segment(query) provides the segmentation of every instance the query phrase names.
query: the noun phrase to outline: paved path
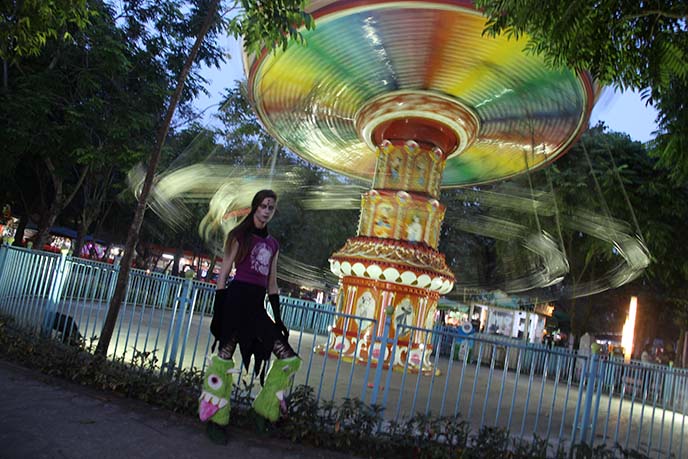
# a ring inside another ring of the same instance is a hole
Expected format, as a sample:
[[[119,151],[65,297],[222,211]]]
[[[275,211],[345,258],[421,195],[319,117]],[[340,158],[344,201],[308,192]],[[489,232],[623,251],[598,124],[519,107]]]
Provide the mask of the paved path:
[[[283,459],[292,458],[317,459],[343,459],[351,456],[334,452],[314,449],[236,429],[230,429],[230,443],[226,446],[216,446],[206,438],[202,424],[191,418],[174,414],[138,401],[125,398],[115,394],[102,392],[54,378],[0,360],[0,459],[22,458],[95,458],[99,459],[118,458],[222,458]]]

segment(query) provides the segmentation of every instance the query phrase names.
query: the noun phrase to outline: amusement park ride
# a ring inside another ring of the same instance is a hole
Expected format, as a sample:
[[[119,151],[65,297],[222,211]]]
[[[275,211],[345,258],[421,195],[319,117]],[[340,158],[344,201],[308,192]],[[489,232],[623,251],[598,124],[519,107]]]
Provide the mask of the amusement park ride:
[[[526,39],[484,36],[485,17],[466,0],[383,1],[313,1],[307,8],[316,21],[317,29],[302,32],[307,44],[245,57],[251,101],[267,130],[285,146],[308,161],[342,174],[372,182],[372,188],[362,196],[358,233],[331,257],[331,270],[340,277],[339,312],[373,320],[340,320],[333,326],[330,354],[348,359],[383,359],[383,365],[406,366],[417,371],[431,371],[427,346],[420,334],[411,334],[400,326],[431,328],[439,296],[452,290],[455,278],[437,247],[445,208],[439,201],[441,188],[466,187],[503,180],[548,165],[564,154],[584,131],[596,96],[596,85],[587,73],[547,67],[542,58],[525,52]],[[385,316],[391,312],[390,337],[400,328],[396,356],[391,363],[389,349],[373,339],[382,335]]]

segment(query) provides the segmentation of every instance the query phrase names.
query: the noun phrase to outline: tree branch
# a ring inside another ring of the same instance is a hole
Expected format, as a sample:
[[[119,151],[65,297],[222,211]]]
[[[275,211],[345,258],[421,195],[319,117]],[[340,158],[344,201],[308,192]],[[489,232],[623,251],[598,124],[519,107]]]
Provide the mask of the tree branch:
[[[683,20],[688,19],[688,12],[683,12],[677,13],[667,12],[660,10],[650,10],[640,13],[632,15],[627,15],[623,16],[622,20],[628,20],[657,15],[655,16]]]
[[[86,176],[88,173],[90,169],[90,165],[86,165],[82,170],[82,171],[76,185],[75,186],[72,192],[64,202],[64,205],[66,205],[71,202],[71,201],[79,190],[84,181]]]

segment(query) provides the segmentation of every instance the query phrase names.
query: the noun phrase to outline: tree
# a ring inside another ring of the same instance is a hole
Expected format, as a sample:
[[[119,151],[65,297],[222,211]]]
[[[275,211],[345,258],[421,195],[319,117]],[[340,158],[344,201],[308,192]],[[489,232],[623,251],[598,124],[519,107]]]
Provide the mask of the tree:
[[[544,188],[547,174],[551,176],[559,208],[565,219],[581,208],[592,210],[599,214],[601,227],[606,228],[608,217],[628,221],[628,232],[640,235],[651,255],[651,263],[642,276],[620,288],[581,298],[572,298],[561,302],[571,314],[574,331],[578,335],[586,331],[602,331],[620,328],[631,295],[641,295],[642,322],[647,329],[642,334],[655,336],[660,322],[671,324],[673,317],[670,306],[671,299],[681,294],[685,277],[688,273],[687,251],[677,242],[688,229],[688,187],[674,184],[668,177],[670,172],[658,165],[639,142],[634,142],[625,134],[604,132],[604,126],[597,126],[586,133],[572,150],[548,170],[537,173],[534,180]],[[562,225],[562,241],[571,265],[573,283],[596,282],[619,258],[618,248],[596,238],[586,237],[574,228]],[[669,326],[664,333],[671,335]],[[686,325],[676,324],[685,329]]]
[[[121,267],[96,352],[101,355],[106,355],[126,289],[134,250],[142,223],[161,153],[175,110],[181,99],[187,78],[206,39],[206,35],[211,31],[211,40],[206,45],[212,46],[215,35],[221,31],[224,24],[218,15],[220,0],[202,0],[193,5],[189,30],[193,30],[194,42],[180,69],[175,88],[166,111],[156,135],[155,145],[149,157],[146,174],[137,203],[135,214],[127,236],[124,255],[121,261]],[[244,37],[246,49],[255,52],[265,47],[272,48],[276,43],[286,47],[289,39],[301,37],[297,28],[304,24],[307,29],[313,26],[309,16],[300,12],[303,6],[303,2],[291,0],[280,2],[262,2],[258,0],[242,0],[243,9],[230,23],[229,30]]]
[[[443,200],[448,207],[441,242],[449,263],[456,273],[458,287],[473,282],[482,289],[500,289],[517,292],[542,300],[554,300],[570,314],[575,335],[621,329],[631,295],[639,295],[643,328],[638,334],[653,337],[660,333],[659,324],[676,322],[679,327],[686,327],[668,305],[684,293],[683,283],[688,271],[687,253],[680,241],[683,233],[688,230],[688,187],[677,185],[668,180],[668,171],[657,164],[641,143],[632,141],[626,134],[606,132],[602,124],[587,131],[567,154],[550,167],[493,186],[445,192]],[[563,281],[544,288],[527,278],[534,267],[557,267],[534,253],[528,239],[545,233],[565,255],[569,266]],[[624,242],[624,234],[639,237],[649,249],[652,263],[632,282],[616,273],[638,275],[637,267],[647,260],[643,254],[631,251],[637,246]],[[671,325],[662,332],[667,337],[675,335]],[[522,290],[530,283],[539,287]],[[468,239],[462,231],[472,233]]]
[[[73,31],[85,28],[94,14],[87,6],[87,0],[8,0],[1,3],[0,10],[0,58],[3,64],[3,90],[7,91],[9,84],[9,71],[11,66],[18,66],[22,57],[39,55],[50,40],[58,40],[63,43],[71,40]]]
[[[652,152],[660,158],[658,164],[670,171],[670,177],[675,183],[688,182],[688,81],[673,77],[667,88],[663,89],[661,96],[657,98],[656,106],[659,111],[658,118],[658,135],[652,143]],[[688,44],[684,49],[688,49]]]
[[[118,194],[125,183],[123,171],[127,165],[132,166],[126,162],[114,163],[112,160],[107,162],[94,164],[87,172],[86,176],[79,190],[79,196],[74,200],[79,202],[75,206],[77,236],[72,248],[75,256],[81,256],[85,238],[90,231],[95,222],[103,219],[109,212]],[[129,155],[127,159],[131,160],[139,155]],[[104,154],[102,158],[108,158]]]
[[[156,181],[156,190],[149,205],[156,215],[145,220],[142,227],[141,240],[157,242],[163,246],[176,248],[175,257],[172,261],[171,275],[179,274],[179,262],[184,250],[190,250],[196,255],[203,253],[213,253],[213,244],[209,244],[199,235],[199,224],[206,215],[212,187],[218,185],[205,178],[196,177],[196,180],[185,181],[184,185],[177,186],[180,175],[188,176],[190,170],[200,164],[204,164],[208,158],[219,154],[225,148],[217,143],[215,131],[207,129],[197,124],[193,124],[184,130],[171,133],[161,155],[160,169]],[[196,272],[200,279],[201,269]],[[134,187],[139,188],[139,182]]]
[[[542,54],[551,65],[587,70],[603,84],[612,84],[621,89],[641,90],[649,103],[654,102],[659,110],[660,139],[657,143],[657,152],[662,158],[661,164],[671,167],[673,178],[679,181],[688,180],[688,155],[685,148],[688,131],[685,115],[686,93],[685,89],[688,83],[688,6],[684,1],[664,0],[653,2],[639,2],[631,0],[598,2],[593,5],[584,0],[476,0],[476,6],[482,9],[489,19],[485,31],[489,34],[504,33],[515,36],[527,35],[530,41],[527,47],[531,52]]]
[[[96,13],[85,28],[74,30],[68,43],[55,40],[49,41],[36,56],[24,57],[21,71],[10,80],[9,90],[0,94],[0,115],[5,127],[0,136],[5,146],[5,167],[0,174],[12,177],[18,167],[33,167],[37,176],[46,178],[39,181],[40,190],[39,230],[36,246],[42,247],[48,236],[49,229],[80,190],[81,184],[86,183],[88,192],[98,189],[93,180],[110,181],[113,172],[132,165],[149,142],[148,134],[155,125],[155,114],[161,111],[164,98],[162,87],[164,82],[154,69],[156,64],[150,57],[133,46],[117,26],[113,10],[97,0],[88,3],[89,10]],[[104,198],[103,193],[84,198],[84,223],[96,219],[100,205],[93,197]]]

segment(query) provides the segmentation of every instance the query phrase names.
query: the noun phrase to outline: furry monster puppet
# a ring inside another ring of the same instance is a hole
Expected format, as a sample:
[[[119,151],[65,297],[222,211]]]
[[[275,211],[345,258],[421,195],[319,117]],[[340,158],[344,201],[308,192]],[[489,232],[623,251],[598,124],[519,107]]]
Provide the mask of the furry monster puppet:
[[[286,411],[285,391],[290,385],[294,376],[300,367],[301,361],[298,356],[276,360],[271,367],[266,379],[264,386],[254,401],[253,406],[254,410],[260,415],[272,422],[278,421],[280,410]]]
[[[239,373],[234,368],[234,362],[231,360],[225,360],[214,354],[209,360],[209,364],[206,370],[203,385],[203,389],[199,399],[199,419],[204,422],[208,420],[222,426],[227,425],[229,421],[230,407],[230,400],[233,380],[232,373]]]

